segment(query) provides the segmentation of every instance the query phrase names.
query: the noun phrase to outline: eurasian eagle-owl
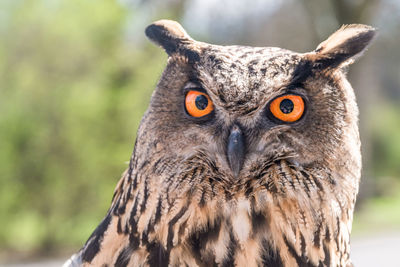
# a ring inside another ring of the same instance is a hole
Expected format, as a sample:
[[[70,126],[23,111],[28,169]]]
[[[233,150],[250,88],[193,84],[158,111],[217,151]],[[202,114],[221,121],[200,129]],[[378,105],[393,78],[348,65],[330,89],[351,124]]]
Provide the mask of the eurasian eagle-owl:
[[[345,25],[310,53],[298,53],[274,47],[217,46],[193,40],[177,22],[163,20],[154,23],[146,29],[146,35],[168,53],[168,62],[139,128],[134,151],[129,166],[117,186],[108,213],[80,251],[67,262],[68,266],[318,266],[351,266],[349,239],[361,168],[360,143],[357,123],[358,111],[353,90],[345,76],[344,68],[363,52],[375,35],[375,29],[364,25]]]

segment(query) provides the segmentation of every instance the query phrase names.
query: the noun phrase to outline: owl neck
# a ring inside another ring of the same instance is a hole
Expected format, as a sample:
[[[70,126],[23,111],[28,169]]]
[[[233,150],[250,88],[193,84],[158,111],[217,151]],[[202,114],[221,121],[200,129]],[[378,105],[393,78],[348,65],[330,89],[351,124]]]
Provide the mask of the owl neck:
[[[331,174],[323,170],[307,169],[291,165],[282,160],[271,165],[262,177],[236,184],[236,193],[231,187],[229,191],[223,184],[213,179],[196,184],[193,180],[190,187],[182,181],[178,184],[165,184],[166,180],[143,177],[133,168],[127,170],[117,186],[111,207],[106,217],[89,239],[80,254],[82,261],[95,265],[112,264],[124,266],[132,262],[148,263],[151,267],[166,264],[175,265],[204,266],[208,264],[217,264],[221,266],[311,266],[346,266],[349,260],[349,241],[355,193],[347,193],[340,190],[344,186],[332,180]]]

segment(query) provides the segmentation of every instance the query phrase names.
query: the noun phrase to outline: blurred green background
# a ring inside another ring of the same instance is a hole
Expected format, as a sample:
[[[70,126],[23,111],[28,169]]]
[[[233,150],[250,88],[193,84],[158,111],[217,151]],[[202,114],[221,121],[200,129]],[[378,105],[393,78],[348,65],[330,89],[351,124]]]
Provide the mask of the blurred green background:
[[[363,147],[364,169],[354,226],[355,234],[400,228],[400,55],[399,51],[400,29],[400,2],[393,0],[322,1],[314,0],[256,0],[252,1],[176,0],[119,1],[105,0],[0,0],[0,262],[24,260],[32,258],[64,256],[78,249],[93,231],[108,209],[114,188],[128,161],[133,148],[136,129],[167,59],[164,53],[145,39],[144,27],[160,17],[179,20],[194,38],[219,44],[236,44],[260,46],[278,46],[302,52],[310,51],[343,23],[366,23],[379,28],[379,36],[364,57],[351,67],[348,77],[355,89],[360,108],[360,124]]]

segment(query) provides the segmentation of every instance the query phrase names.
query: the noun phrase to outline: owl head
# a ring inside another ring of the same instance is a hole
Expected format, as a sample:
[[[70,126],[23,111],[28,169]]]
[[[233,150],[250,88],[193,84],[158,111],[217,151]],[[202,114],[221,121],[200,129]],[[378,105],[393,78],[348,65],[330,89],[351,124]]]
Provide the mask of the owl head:
[[[155,43],[163,48],[168,55],[168,63],[153,94],[149,108],[139,128],[137,147],[145,157],[153,162],[153,170],[169,180],[168,173],[184,173],[180,175],[173,175],[174,179],[190,180],[189,174],[201,169],[208,172],[210,177],[228,185],[260,176],[267,166],[282,158],[294,166],[330,169],[334,174],[345,168],[353,168],[354,177],[358,176],[360,167],[359,142],[357,123],[358,111],[353,90],[346,78],[346,67],[361,55],[375,35],[375,30],[371,27],[357,24],[344,26],[319,45],[313,52],[301,53],[273,47],[221,46],[197,41],[191,38],[179,24],[173,21],[162,20],[154,23],[146,29],[146,35]]]

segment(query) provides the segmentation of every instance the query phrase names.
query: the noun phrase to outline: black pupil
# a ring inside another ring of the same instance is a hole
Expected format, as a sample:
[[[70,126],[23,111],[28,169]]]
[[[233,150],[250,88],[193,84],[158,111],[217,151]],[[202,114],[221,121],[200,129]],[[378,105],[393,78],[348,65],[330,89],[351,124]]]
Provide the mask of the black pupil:
[[[280,105],[280,109],[283,113],[288,114],[292,112],[294,108],[294,104],[291,100],[287,99],[285,99],[281,101]]]
[[[196,107],[200,110],[202,110],[206,109],[208,105],[208,101],[207,97],[203,95],[200,95],[196,97],[195,102]]]

